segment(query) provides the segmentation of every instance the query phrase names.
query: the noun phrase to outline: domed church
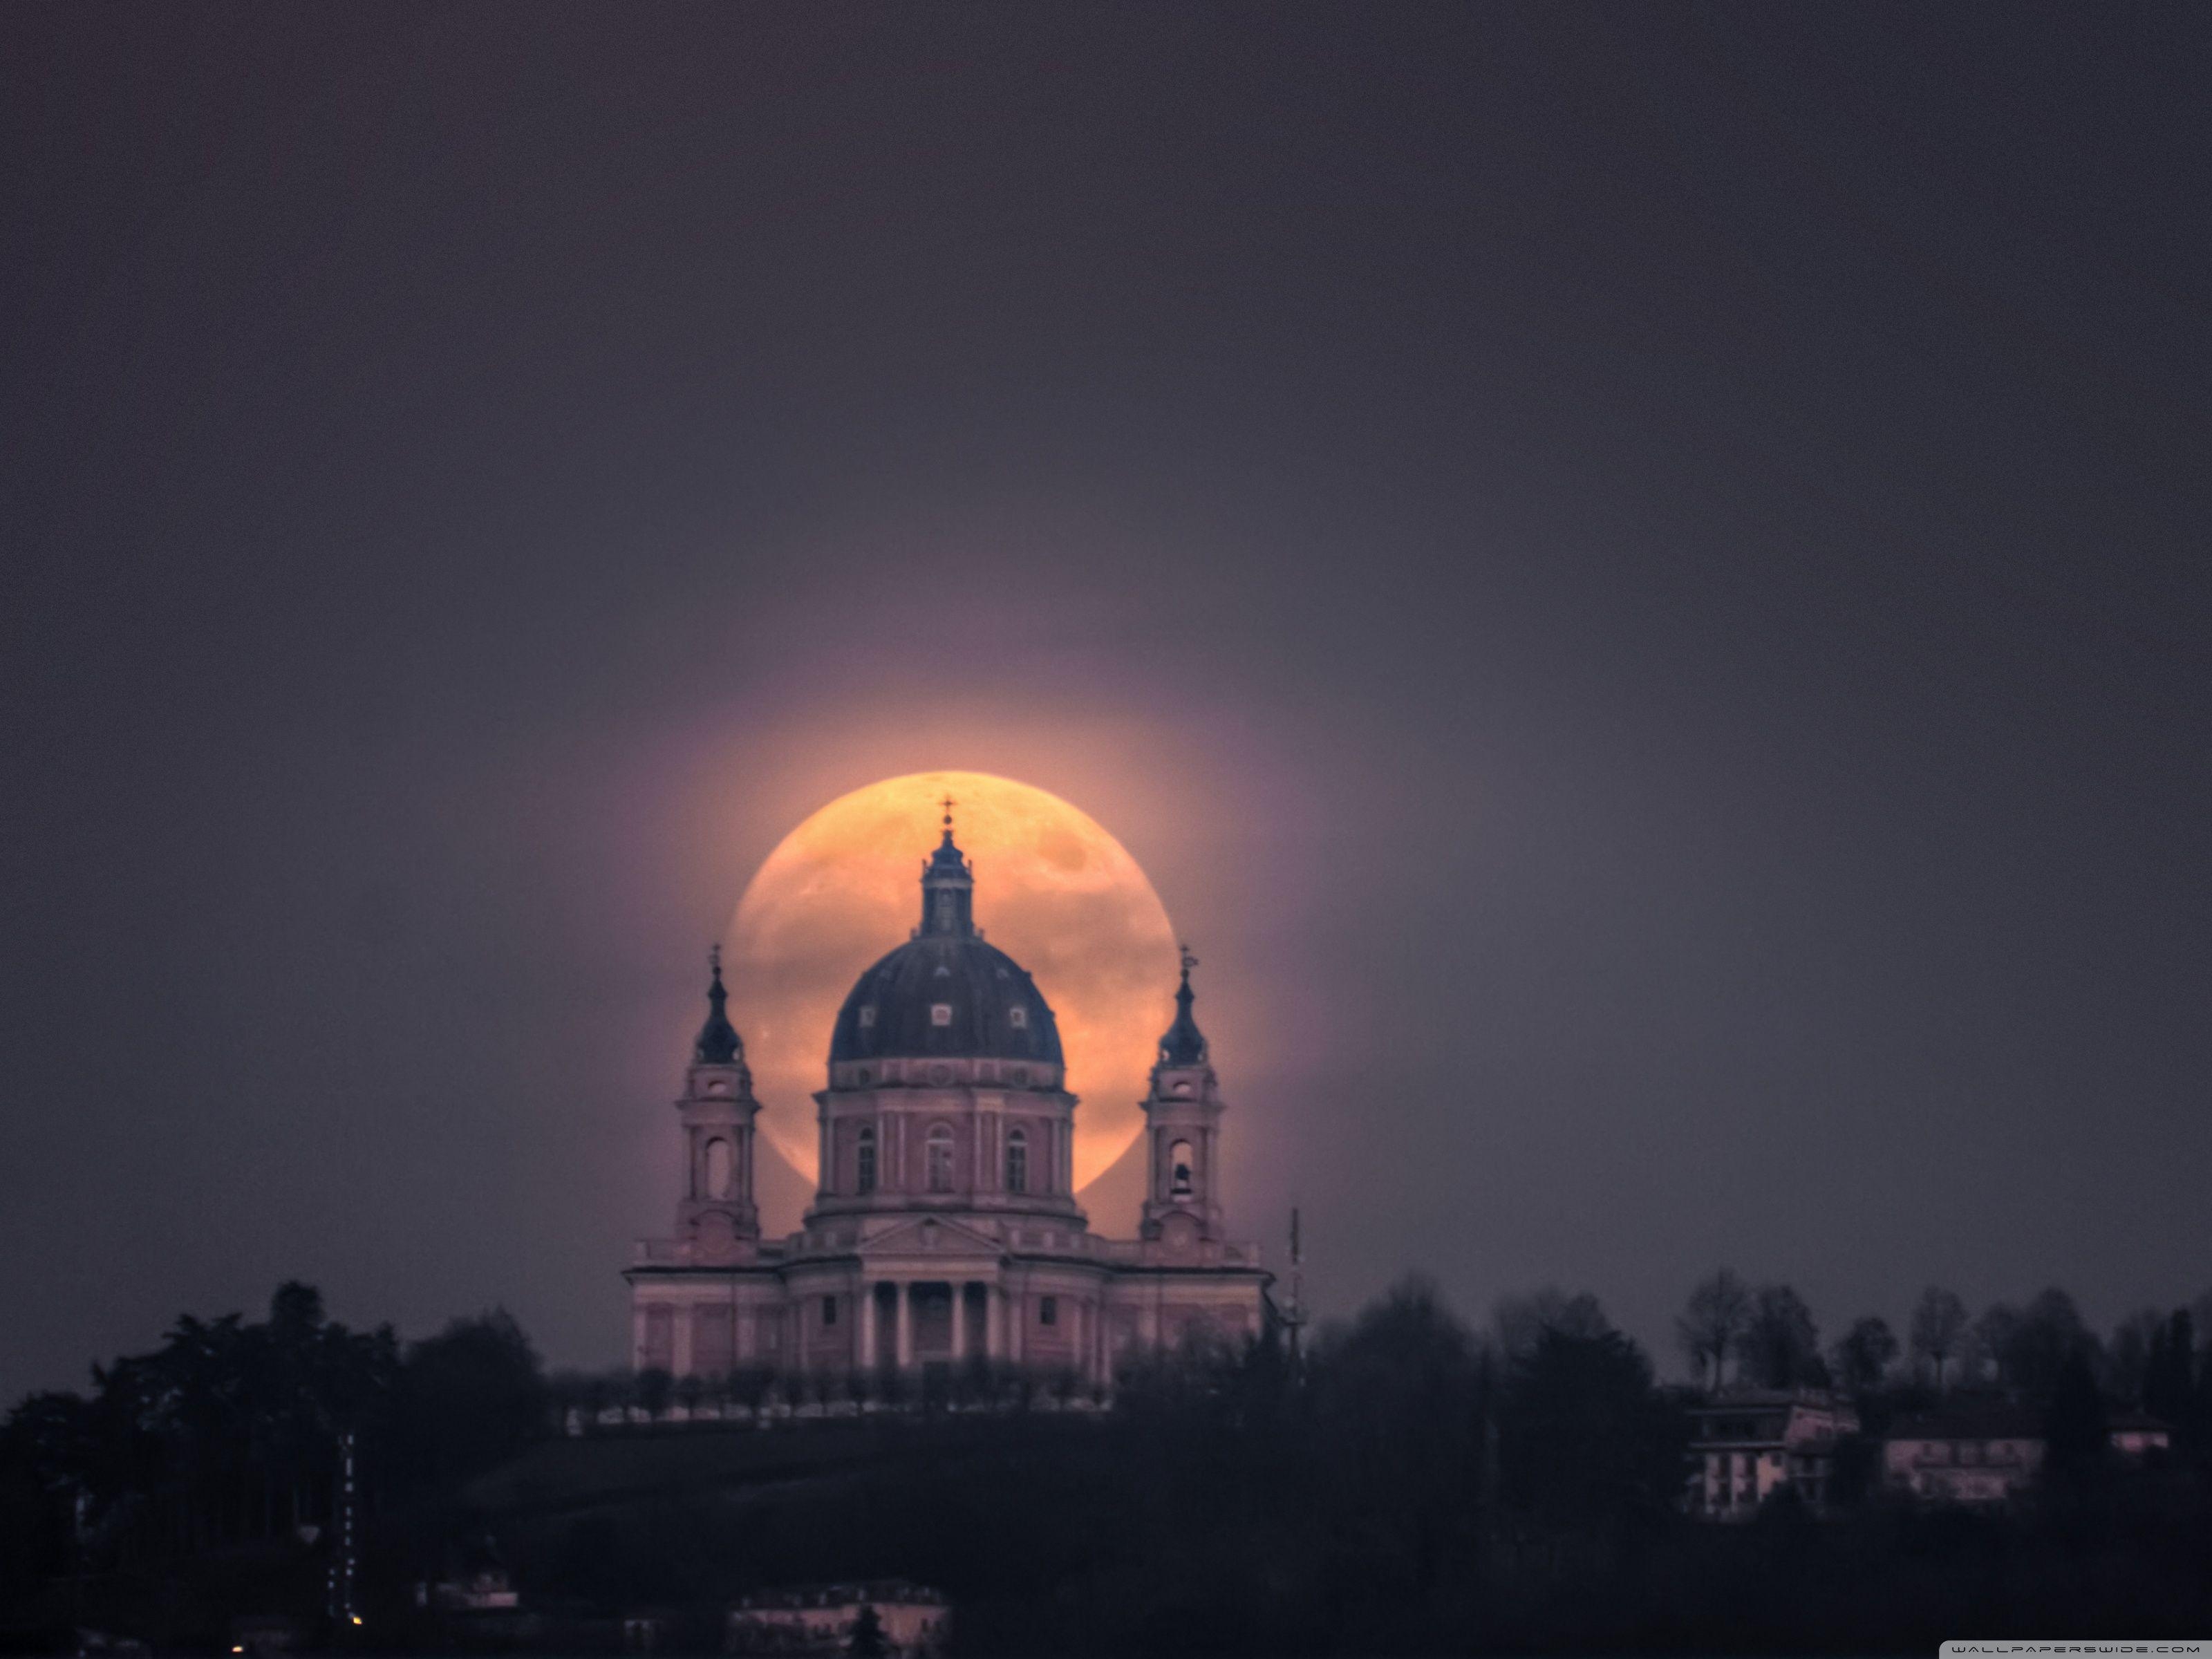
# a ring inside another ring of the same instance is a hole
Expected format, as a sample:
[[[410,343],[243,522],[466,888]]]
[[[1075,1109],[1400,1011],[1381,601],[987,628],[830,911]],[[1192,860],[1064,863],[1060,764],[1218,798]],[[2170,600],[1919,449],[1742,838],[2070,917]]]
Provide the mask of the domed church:
[[[823,1376],[990,1362],[1109,1383],[1117,1357],[1137,1346],[1174,1344],[1195,1327],[1239,1342],[1263,1331],[1270,1281],[1255,1245],[1227,1239],[1219,1196],[1221,1093],[1194,1010],[1188,955],[1144,1103],[1147,1190],[1133,1239],[1094,1235],[1072,1191],[1074,1111],[1054,1012],[1030,975],[973,926],[974,872],[953,839],[949,811],[939,845],[922,866],[921,927],[859,977],[830,1031],[826,1088],[817,1093],[820,1183],[797,1234],[763,1240],[752,1194],[757,1103],[716,961],[678,1114],[684,1171],[673,1237],[640,1241],[629,1268],[635,1367],[708,1376],[749,1366]]]

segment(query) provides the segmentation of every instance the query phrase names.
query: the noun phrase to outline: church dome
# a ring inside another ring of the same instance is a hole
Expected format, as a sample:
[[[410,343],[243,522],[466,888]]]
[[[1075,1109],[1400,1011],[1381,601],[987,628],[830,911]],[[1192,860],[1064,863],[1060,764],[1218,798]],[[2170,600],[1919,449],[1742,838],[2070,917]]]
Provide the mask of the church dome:
[[[830,1058],[832,1065],[888,1057],[983,1058],[1039,1060],[1058,1066],[1063,1059],[1054,1015],[1027,972],[1006,954],[975,936],[955,939],[922,935],[886,955],[862,975],[841,1009],[835,1026]]]
[[[1054,1015],[1025,969],[981,937],[972,924],[973,872],[953,842],[948,816],[941,844],[923,866],[923,923],[909,941],[887,954],[862,974],[840,1010],[830,1042],[830,1065],[888,1058],[1000,1059],[1063,1064]]]

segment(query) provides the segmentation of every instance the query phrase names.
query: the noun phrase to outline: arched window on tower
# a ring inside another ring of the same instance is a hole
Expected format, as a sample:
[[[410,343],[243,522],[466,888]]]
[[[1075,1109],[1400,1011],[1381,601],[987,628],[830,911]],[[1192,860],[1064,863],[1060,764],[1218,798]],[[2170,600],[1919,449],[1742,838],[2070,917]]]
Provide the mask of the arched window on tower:
[[[1171,1146],[1170,1156],[1170,1194],[1173,1197],[1189,1197],[1193,1192],[1192,1168],[1193,1149],[1189,1142],[1179,1139]]]
[[[872,1125],[862,1125],[858,1132],[856,1151],[855,1188],[857,1194],[866,1194],[876,1189],[878,1171],[876,1132]]]
[[[1028,1147],[1025,1132],[1018,1127],[1009,1132],[1006,1157],[1006,1188],[1009,1193],[1024,1194],[1028,1190]]]
[[[723,1200],[732,1195],[732,1161],[731,1143],[724,1138],[714,1138],[708,1140],[704,1151],[705,1196]]]
[[[927,1188],[932,1193],[948,1193],[953,1190],[953,1132],[949,1125],[939,1123],[929,1131],[927,1140]]]

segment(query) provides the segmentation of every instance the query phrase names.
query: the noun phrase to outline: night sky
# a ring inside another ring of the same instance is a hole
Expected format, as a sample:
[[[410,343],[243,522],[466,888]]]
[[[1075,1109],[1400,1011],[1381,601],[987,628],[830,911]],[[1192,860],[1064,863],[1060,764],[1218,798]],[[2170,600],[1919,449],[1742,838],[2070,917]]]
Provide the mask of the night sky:
[[[1229,1093],[1230,1202],[1239,1232],[1276,1241],[1303,1204],[1316,1301],[1336,1313],[1417,1267],[1475,1318],[1506,1291],[1586,1288],[1674,1370],[1670,1317],[1712,1267],[1795,1283],[1831,1334],[1943,1282],[1976,1304],[2063,1284],[2097,1324],[2212,1287],[2212,736],[2210,27],[2202,6],[1849,6],[8,8],[0,39],[0,1397],[307,1277],[342,1318],[410,1332],[503,1302],[558,1364],[622,1361],[627,1240],[670,1222],[678,1089],[711,943],[759,859],[812,807],[882,775],[941,766],[1001,772],[1066,795],[1123,840],[1201,957],[1199,1006]]]

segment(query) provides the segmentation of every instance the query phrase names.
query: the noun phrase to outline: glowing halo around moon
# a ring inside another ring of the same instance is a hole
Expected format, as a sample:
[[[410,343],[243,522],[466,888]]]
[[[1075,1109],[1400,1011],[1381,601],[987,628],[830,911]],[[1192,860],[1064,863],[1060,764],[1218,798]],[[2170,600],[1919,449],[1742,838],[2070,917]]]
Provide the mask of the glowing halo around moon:
[[[1141,1100],[1159,1036],[1171,1021],[1179,951],[1165,908],[1139,866],[1109,831],[1069,802],[1027,784],[981,773],[941,770],[886,779],[830,801],[790,832],[763,863],[738,903],[724,946],[732,1007],[763,1104],[758,1129],[810,1182],[817,1176],[816,1091],[825,1085],[829,1041],[836,1013],[863,969],[907,939],[920,921],[921,862],[939,842],[942,797],[952,797],[955,836],[975,871],[975,921],[989,940],[1029,969],[1055,1014],[1067,1064],[1066,1087],[1079,1096],[1073,1157],[1077,1186],[1087,1185],[1131,1145],[1142,1127]]]

